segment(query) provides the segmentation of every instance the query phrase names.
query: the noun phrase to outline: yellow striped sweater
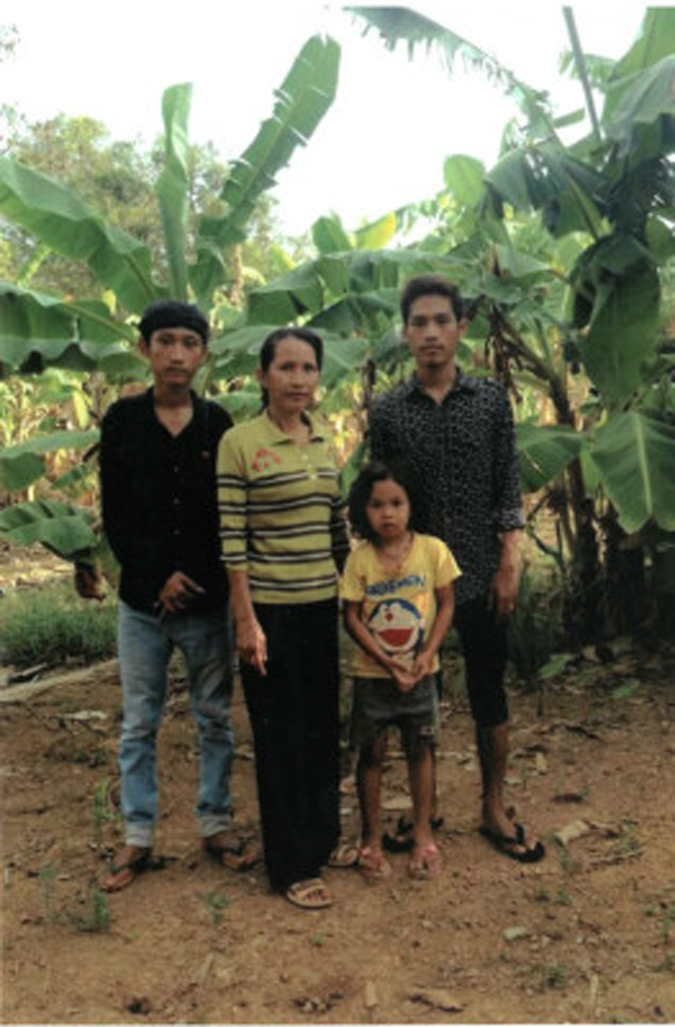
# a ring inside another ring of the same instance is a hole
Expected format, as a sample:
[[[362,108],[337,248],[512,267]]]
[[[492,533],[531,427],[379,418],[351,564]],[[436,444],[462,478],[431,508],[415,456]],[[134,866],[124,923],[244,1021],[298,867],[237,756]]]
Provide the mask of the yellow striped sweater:
[[[337,566],[341,568],[349,549],[336,467],[328,446],[316,423],[310,419],[310,441],[302,446],[280,431],[265,412],[251,421],[238,425],[223,436],[218,451],[217,478],[222,558],[227,569],[247,571],[252,597],[255,602],[276,604],[317,602],[337,595]]]

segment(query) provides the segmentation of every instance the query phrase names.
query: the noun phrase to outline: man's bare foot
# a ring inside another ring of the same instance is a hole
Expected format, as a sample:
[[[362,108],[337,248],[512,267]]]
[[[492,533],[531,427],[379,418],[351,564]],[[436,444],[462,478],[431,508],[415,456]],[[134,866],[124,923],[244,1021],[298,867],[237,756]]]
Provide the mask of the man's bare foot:
[[[152,853],[151,847],[140,847],[132,845],[125,845],[109,866],[110,873],[101,883],[102,889],[106,892],[115,892],[127,887],[149,866]]]
[[[234,836],[231,831],[221,831],[203,838],[203,846],[206,853],[222,866],[232,870],[243,871],[250,869],[262,860],[262,853],[260,848],[255,842]]]

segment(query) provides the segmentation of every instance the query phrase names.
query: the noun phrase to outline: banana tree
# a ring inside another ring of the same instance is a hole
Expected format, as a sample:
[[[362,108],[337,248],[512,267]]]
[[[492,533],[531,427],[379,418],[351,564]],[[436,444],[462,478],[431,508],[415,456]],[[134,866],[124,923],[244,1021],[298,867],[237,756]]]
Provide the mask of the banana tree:
[[[223,213],[200,217],[193,239],[188,234],[188,127],[192,89],[188,83],[167,88],[161,102],[164,127],[164,164],[155,189],[163,223],[165,259],[161,268],[154,267],[150,251],[142,242],[108,224],[69,189],[7,156],[0,157],[0,216],[27,231],[48,248],[72,260],[85,262],[101,285],[98,297],[62,297],[0,281],[0,367],[13,373],[32,372],[51,365],[75,370],[142,375],[142,365],[132,349],[136,334],[131,322],[148,303],[163,296],[196,300],[206,311],[214,309],[216,293],[227,281],[226,254],[243,239],[259,198],[275,185],[277,173],[288,164],[297,148],[305,145],[332,104],[336,92],[340,59],[339,47],[332,39],[314,36],[305,43],[276,94],[272,112],[241,157],[233,162],[219,196]],[[0,487],[8,491],[25,488],[44,474],[43,451],[56,447],[72,449],[92,444],[75,433],[65,431],[15,447],[5,447],[0,455]],[[11,541],[41,540],[58,549],[58,532],[53,514],[44,517],[44,508],[22,504],[23,520],[8,512],[0,514],[0,529]],[[93,541],[92,527],[83,515],[80,538]],[[72,557],[71,530],[62,546],[63,556]],[[235,322],[242,315],[230,309],[228,319]]]
[[[518,428],[524,488],[534,491],[548,486],[565,525],[568,549],[581,581],[593,581],[598,569],[587,565],[598,553],[597,529],[600,522],[607,542],[617,517],[621,538],[654,525],[667,534],[675,529],[672,483],[675,467],[672,366],[659,351],[660,276],[675,254],[672,226],[675,214],[672,154],[675,143],[675,17],[672,9],[649,9],[637,43],[608,73],[609,62],[603,63],[604,106],[597,131],[570,148],[558,137],[561,124],[580,120],[577,112],[559,121],[552,118],[542,94],[516,79],[481,50],[444,27],[405,8],[348,8],[391,47],[404,40],[412,54],[435,46],[445,57],[449,70],[457,56],[465,56],[484,69],[516,99],[527,121],[507,129],[501,160],[490,171],[466,154],[449,157],[445,167],[446,195],[436,198],[436,208],[450,210],[451,218],[413,247],[361,253],[334,228],[315,235],[320,257],[251,295],[251,314],[257,318],[276,310],[366,342],[367,357],[390,375],[403,354],[390,328],[401,278],[426,266],[453,276],[470,299],[473,318],[469,341],[489,345],[493,367],[515,389],[533,385],[549,400],[554,422],[544,426],[527,419]],[[381,223],[399,223],[394,214]]]

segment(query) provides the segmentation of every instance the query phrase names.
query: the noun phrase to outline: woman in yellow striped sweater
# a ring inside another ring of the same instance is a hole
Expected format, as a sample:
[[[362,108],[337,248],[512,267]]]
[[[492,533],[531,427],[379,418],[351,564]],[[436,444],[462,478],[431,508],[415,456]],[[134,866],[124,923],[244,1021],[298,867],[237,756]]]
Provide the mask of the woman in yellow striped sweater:
[[[339,838],[339,743],[337,610],[337,572],[345,561],[348,545],[336,467],[322,426],[308,412],[318,385],[323,355],[322,341],[314,332],[301,328],[281,328],[270,334],[261,347],[258,377],[263,389],[263,412],[253,420],[232,429],[223,438],[218,457],[218,490],[223,560],[229,577],[244,691],[254,738],[258,792],[266,866],[272,887],[303,908],[321,908],[333,901],[320,874]]]

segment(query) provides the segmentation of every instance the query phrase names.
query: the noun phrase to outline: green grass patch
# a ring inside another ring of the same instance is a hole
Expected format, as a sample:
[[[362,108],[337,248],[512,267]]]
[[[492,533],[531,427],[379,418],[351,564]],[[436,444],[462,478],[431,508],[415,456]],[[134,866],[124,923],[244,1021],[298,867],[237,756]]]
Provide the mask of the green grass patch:
[[[101,603],[81,599],[68,582],[54,582],[43,586],[39,591],[32,589],[4,596],[0,600],[0,661],[19,668],[45,663],[56,665],[74,661],[86,664],[113,657],[116,653],[116,629],[117,613],[116,600],[111,598]]]

